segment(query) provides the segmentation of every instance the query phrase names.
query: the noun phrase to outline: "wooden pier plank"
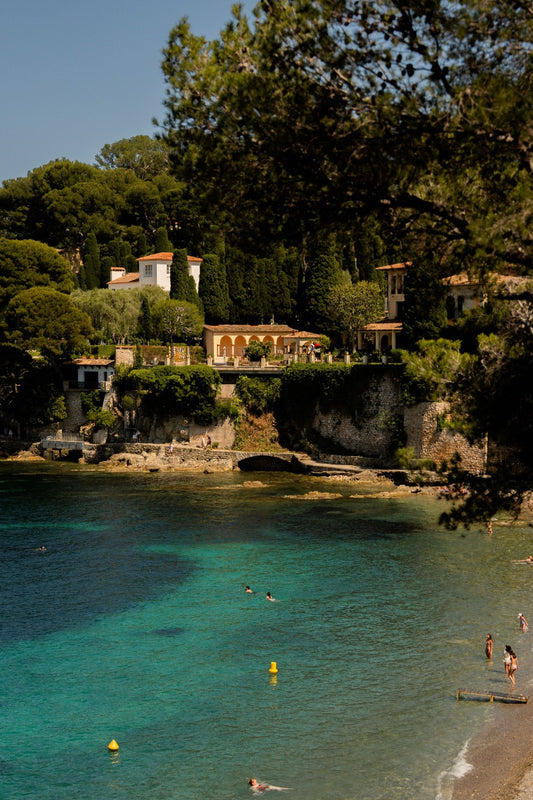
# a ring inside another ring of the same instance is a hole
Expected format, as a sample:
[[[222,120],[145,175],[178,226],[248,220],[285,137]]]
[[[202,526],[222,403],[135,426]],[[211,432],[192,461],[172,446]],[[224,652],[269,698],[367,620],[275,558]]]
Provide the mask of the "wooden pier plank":
[[[501,701],[515,703],[527,703],[529,698],[524,695],[517,695],[510,693],[488,691],[486,690],[476,690],[460,688],[456,693],[456,700],[474,698],[486,699],[490,702],[497,701]]]

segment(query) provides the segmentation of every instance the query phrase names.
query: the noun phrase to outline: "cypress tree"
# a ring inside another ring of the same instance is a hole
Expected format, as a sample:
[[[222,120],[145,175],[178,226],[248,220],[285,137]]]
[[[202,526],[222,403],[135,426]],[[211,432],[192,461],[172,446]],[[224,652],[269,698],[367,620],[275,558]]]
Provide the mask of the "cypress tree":
[[[101,271],[100,255],[96,237],[94,233],[89,233],[86,240],[84,254],[84,259],[85,283],[87,289],[101,288],[110,278],[110,274],[108,272],[104,283]]]
[[[306,327],[319,331],[328,325],[329,314],[328,303],[329,290],[334,286],[342,282],[342,272],[338,262],[335,235],[323,232],[311,236],[308,247],[309,256],[307,269],[304,276],[302,319]]]
[[[225,268],[216,254],[208,254],[203,257],[201,266],[198,293],[203,305],[206,322],[210,324],[216,324],[227,323],[229,318],[229,309],[230,301]]]
[[[151,311],[147,296],[142,295],[141,307],[139,319],[139,325],[138,330],[139,336],[144,342],[148,344],[153,334],[153,325]]]
[[[189,267],[187,257],[187,251],[184,249],[180,249],[173,252],[173,260],[171,266],[171,279],[170,298],[176,300],[186,300],[189,289],[188,285]]]
[[[173,246],[168,237],[167,231],[165,227],[161,227],[156,230],[154,241],[154,253],[169,252],[173,252]]]
[[[403,325],[402,346],[409,348],[414,348],[420,339],[436,339],[440,337],[447,323],[445,291],[438,270],[438,264],[426,264],[414,263],[407,268],[405,279],[405,301],[402,316]]]

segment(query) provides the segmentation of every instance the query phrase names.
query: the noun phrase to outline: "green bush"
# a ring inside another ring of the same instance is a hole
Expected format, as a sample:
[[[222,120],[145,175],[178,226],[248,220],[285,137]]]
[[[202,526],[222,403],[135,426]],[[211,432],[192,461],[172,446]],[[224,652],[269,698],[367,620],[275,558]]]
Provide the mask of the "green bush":
[[[272,349],[272,344],[268,342],[251,341],[245,349],[243,354],[251,361],[260,361],[262,357],[268,358]]]
[[[117,420],[113,412],[108,409],[91,410],[87,416],[88,422],[94,422],[97,428],[112,428]]]
[[[398,465],[402,469],[411,469],[414,461],[414,449],[411,447],[399,447],[395,452],[395,459]]]
[[[274,407],[279,397],[281,388],[281,378],[259,378],[242,375],[238,377],[235,388],[235,394],[239,400],[243,403],[247,410],[255,414],[258,414],[273,410]]]
[[[121,393],[136,393],[141,399],[141,410],[149,416],[160,415],[181,415],[192,420],[198,424],[209,424],[218,418],[217,397],[221,380],[218,372],[210,367],[202,365],[180,366],[158,366],[148,369],[131,370],[114,381]]]
[[[102,393],[98,390],[89,391],[81,392],[80,396],[82,411],[88,419],[90,414],[101,409],[102,401]]]

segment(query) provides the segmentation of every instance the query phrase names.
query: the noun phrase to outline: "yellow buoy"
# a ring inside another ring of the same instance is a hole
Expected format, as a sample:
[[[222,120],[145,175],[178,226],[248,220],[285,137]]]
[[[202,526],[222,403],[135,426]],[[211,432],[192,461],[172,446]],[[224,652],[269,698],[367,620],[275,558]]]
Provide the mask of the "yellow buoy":
[[[275,661],[272,661],[269,669],[269,673],[272,674],[276,674],[278,673],[277,664]]]
[[[114,739],[109,743],[108,748],[111,751],[118,751],[119,747],[118,743]]]

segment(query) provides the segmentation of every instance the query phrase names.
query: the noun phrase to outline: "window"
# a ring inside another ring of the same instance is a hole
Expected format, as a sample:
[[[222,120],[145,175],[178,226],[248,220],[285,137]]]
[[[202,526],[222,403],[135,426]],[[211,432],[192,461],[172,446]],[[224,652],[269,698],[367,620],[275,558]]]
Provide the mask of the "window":
[[[167,276],[170,276],[171,272],[171,266],[172,265],[168,264],[166,266],[166,272]]]
[[[145,264],[144,271],[145,277],[152,277],[152,270],[153,268],[151,264],[147,264],[146,266]]]

